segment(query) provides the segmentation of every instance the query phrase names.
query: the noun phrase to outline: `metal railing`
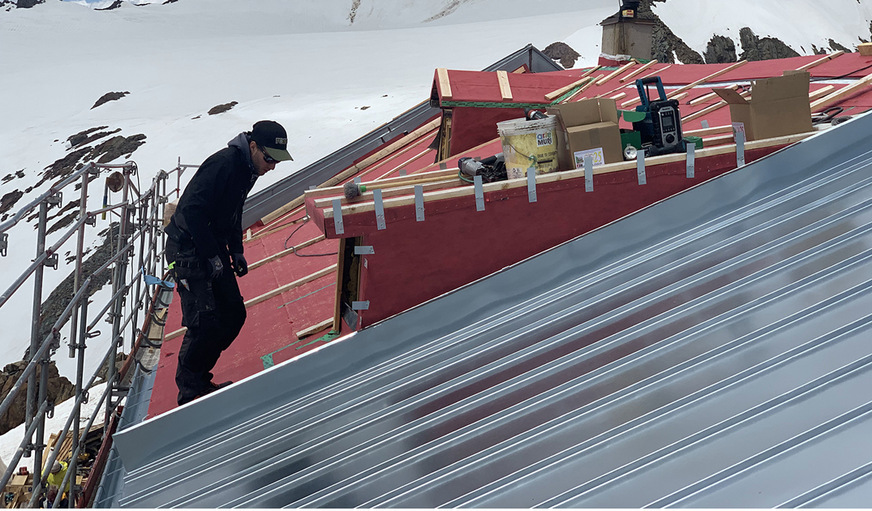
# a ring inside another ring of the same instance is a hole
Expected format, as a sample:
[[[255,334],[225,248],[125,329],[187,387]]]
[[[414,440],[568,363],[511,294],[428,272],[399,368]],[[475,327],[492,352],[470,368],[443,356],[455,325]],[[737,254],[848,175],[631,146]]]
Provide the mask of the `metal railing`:
[[[29,280],[34,279],[30,344],[26,366],[0,405],[0,417],[7,413],[15,398],[26,384],[25,435],[0,481],[0,488],[6,486],[23,456],[28,457],[32,452],[34,479],[29,507],[39,506],[47,478],[65,439],[72,434],[72,452],[65,479],[59,488],[65,488],[70,480],[69,506],[74,507],[80,489],[74,484],[79,456],[91,427],[102,412],[106,424],[126,395],[125,377],[129,362],[119,371],[116,366],[119,350],[124,352],[124,339],[129,336],[131,360],[149,328],[160,289],[165,284],[164,241],[162,236],[164,208],[170,193],[179,193],[178,185],[167,191],[167,180],[171,173],[180,174],[191,165],[179,165],[170,172],[161,170],[153,179],[148,190],[140,190],[133,178],[139,183],[138,170],[134,161],[121,164],[89,163],[54,185],[0,226],[0,255],[7,256],[10,229],[23,218],[38,210],[35,259],[0,297],[0,308]],[[69,357],[76,359],[75,399],[72,412],[45,463],[43,459],[45,444],[45,419],[53,414],[54,404],[47,397],[48,367],[55,352],[60,348],[61,331],[69,326]],[[58,255],[76,234],[72,297],[47,331],[43,323],[43,277],[46,266],[58,268]],[[46,247],[48,209],[61,204],[62,190],[77,183],[80,187],[79,217],[51,246]],[[111,221],[109,230],[111,255],[101,266],[84,276],[84,248],[87,228],[96,228],[97,215],[105,218],[108,213],[117,219],[117,225]],[[103,355],[101,363],[86,384],[84,372],[86,342],[103,335],[95,326],[103,318],[112,325],[108,348]],[[102,368],[107,368],[106,387],[84,430],[80,431],[82,407]],[[104,276],[111,271],[112,295],[95,315],[88,298],[96,291],[96,280]],[[107,177],[102,208],[88,211],[89,184],[98,178],[102,171],[114,171]],[[108,204],[108,189],[122,194],[117,204]],[[139,330],[140,312],[146,304],[151,304],[143,319],[143,327]],[[64,491],[59,491],[55,501],[46,505],[58,506]],[[144,276],[158,276],[145,285]]]

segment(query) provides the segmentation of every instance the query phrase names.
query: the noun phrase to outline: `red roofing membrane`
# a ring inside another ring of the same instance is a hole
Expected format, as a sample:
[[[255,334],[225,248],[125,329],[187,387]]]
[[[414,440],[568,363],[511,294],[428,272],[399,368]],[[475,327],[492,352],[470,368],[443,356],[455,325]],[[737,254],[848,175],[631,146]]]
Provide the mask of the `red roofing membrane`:
[[[378,230],[372,212],[347,216],[344,237],[357,236],[377,247],[361,277],[360,287],[376,301],[372,310],[360,312],[368,325],[483,276],[478,260],[487,258],[488,273],[618,218],[715,175],[735,167],[735,155],[721,154],[699,168],[697,180],[685,179],[684,163],[672,162],[650,170],[648,188],[635,185],[635,169],[594,176],[597,193],[586,196],[578,190],[580,180],[541,184],[538,203],[527,203],[527,189],[517,187],[487,192],[485,214],[476,215],[474,198],[463,197],[427,202],[427,222],[415,222],[415,207],[406,199],[391,194],[410,193],[385,189],[385,201],[405,201],[402,206],[386,208],[387,230]],[[247,302],[270,292],[276,295],[248,305],[248,318],[237,340],[221,357],[214,371],[216,381],[239,380],[330,342],[330,325],[300,340],[296,333],[334,317],[337,288],[335,267],[339,245],[328,209],[314,207],[315,201],[342,197],[342,185],[307,195],[308,216],[304,205],[253,229],[244,247],[253,269],[238,282]],[[486,157],[502,151],[493,119],[519,117],[521,103],[549,105],[545,95],[578,81],[586,69],[534,74],[506,73],[512,96],[511,102],[502,98],[498,73],[448,70],[452,99],[443,98],[437,72],[433,82],[437,101],[454,109],[452,129],[462,132],[464,123],[487,117],[485,125],[469,132],[482,141],[454,151],[444,161],[435,162],[437,151],[430,148],[439,131],[438,122],[423,134],[405,136],[405,144],[345,179],[360,177],[363,182],[397,182],[423,175],[439,176],[438,181],[422,182],[425,192],[437,196],[470,186],[456,178],[456,161],[463,155]],[[619,109],[634,110],[637,96],[634,80],[649,75],[659,75],[669,92],[734,66],[731,70],[693,88],[679,101],[682,118],[721,103],[717,96],[690,106],[689,101],[708,95],[713,87],[771,77],[812,64],[810,92],[831,86],[830,95],[850,84],[843,77],[861,78],[871,74],[872,57],[846,53],[828,60],[819,55],[741,64],[689,65],[657,63],[622,83],[621,79],[643,65],[639,63],[600,85],[591,85],[571,100],[627,94],[615,100]],[[182,340],[178,299],[171,304],[148,416],[155,416],[176,407],[175,367],[178,350]],[[861,87],[853,94],[832,103],[844,109],[839,115],[854,115],[872,108],[872,87]],[[703,120],[711,127],[730,126],[730,108],[724,105],[682,124],[685,132],[701,129]],[[732,143],[730,131],[704,135],[706,147]],[[589,75],[596,81],[613,74],[615,69],[597,69]],[[749,160],[768,154],[772,149],[748,151]],[[526,245],[525,256],[504,247],[515,244]],[[339,321],[342,336],[353,331],[343,322]],[[390,242],[391,251],[378,254],[379,246]],[[523,201],[527,209],[512,208]],[[296,281],[299,285],[276,291]],[[469,103],[492,103],[486,107]],[[620,127],[631,127],[623,119]]]

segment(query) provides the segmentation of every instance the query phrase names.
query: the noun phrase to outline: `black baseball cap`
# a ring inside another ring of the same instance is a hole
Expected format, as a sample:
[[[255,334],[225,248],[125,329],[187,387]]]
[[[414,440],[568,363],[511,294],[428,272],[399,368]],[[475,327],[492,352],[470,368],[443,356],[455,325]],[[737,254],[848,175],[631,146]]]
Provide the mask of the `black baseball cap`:
[[[294,160],[287,150],[287,134],[285,129],[277,122],[269,120],[264,120],[254,123],[250,136],[271,158],[280,161]]]

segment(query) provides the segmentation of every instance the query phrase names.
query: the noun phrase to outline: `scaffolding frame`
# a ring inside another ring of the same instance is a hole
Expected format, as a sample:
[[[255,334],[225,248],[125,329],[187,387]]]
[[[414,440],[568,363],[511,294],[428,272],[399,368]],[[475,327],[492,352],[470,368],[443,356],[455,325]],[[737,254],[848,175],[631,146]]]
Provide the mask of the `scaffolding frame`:
[[[59,448],[52,449],[47,459],[43,460],[45,445],[45,420],[54,414],[54,404],[47,397],[48,365],[60,345],[62,329],[69,328],[69,358],[76,358],[75,403],[55,444],[59,446],[72,434],[72,449],[66,477],[59,488],[66,488],[72,478],[68,495],[68,506],[88,505],[88,498],[75,483],[78,459],[88,433],[99,415],[104,414],[104,443],[109,432],[110,419],[126,396],[129,385],[131,362],[141,346],[157,347],[145,337],[152,323],[158,321],[155,310],[169,306],[161,301],[162,292],[171,292],[173,284],[168,278],[164,258],[163,217],[170,194],[180,194],[178,185],[167,190],[167,180],[173,172],[179,178],[185,169],[196,166],[179,164],[172,171],[159,170],[147,190],[140,190],[132,179],[138,172],[136,162],[128,161],[121,164],[88,163],[53,185],[0,226],[0,256],[7,256],[10,229],[37,210],[36,255],[32,262],[0,297],[0,308],[33,277],[30,347],[27,354],[27,365],[0,405],[0,417],[9,410],[15,398],[27,383],[24,437],[0,480],[0,487],[6,487],[22,457],[33,455],[33,486],[28,507],[38,507],[46,488],[46,479],[59,454]],[[58,252],[71,245],[75,235],[75,261],[72,298],[45,336],[41,337],[44,287],[43,277],[46,266],[58,269]],[[83,272],[86,229],[96,227],[98,215],[105,219],[107,214],[117,217],[117,232],[111,219],[107,236],[113,245],[111,257],[97,269],[85,277]],[[46,247],[48,210],[60,205],[63,189],[80,186],[79,212],[77,220],[63,232],[53,245]],[[109,346],[93,374],[85,383],[84,365],[87,341],[102,335],[95,326],[103,318],[112,325]],[[89,303],[92,283],[105,272],[111,273],[112,295],[90,319],[88,310],[99,305]],[[88,393],[103,368],[107,368],[106,388],[82,432],[82,405],[88,401]],[[89,184],[98,179],[102,171],[112,171],[106,180],[102,208],[88,211]],[[124,352],[124,339],[130,337],[128,361],[120,369],[115,365],[119,351]],[[121,200],[114,204],[108,204],[109,189],[121,193]],[[150,304],[139,330],[140,314],[146,303]],[[64,492],[60,491],[51,506],[58,507]],[[125,304],[131,305],[125,318]],[[128,269],[133,276],[128,281]]]

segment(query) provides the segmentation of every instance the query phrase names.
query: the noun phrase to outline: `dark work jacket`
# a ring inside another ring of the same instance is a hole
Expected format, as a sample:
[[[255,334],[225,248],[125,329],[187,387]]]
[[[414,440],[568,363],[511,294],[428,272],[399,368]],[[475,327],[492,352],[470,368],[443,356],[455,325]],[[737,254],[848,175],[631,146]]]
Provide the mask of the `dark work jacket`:
[[[181,196],[177,207],[166,230],[167,235],[178,243],[184,254],[193,248],[199,258],[208,259],[220,254],[243,253],[241,218],[244,203],[258,176],[252,163],[248,138],[245,133],[241,133],[228,143],[228,147],[220,150],[209,157],[203,162]]]

